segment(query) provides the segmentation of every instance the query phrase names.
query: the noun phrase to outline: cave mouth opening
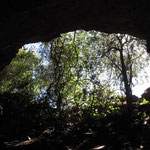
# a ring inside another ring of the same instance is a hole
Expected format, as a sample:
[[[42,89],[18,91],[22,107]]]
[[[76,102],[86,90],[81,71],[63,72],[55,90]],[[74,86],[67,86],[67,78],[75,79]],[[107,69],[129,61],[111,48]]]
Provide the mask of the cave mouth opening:
[[[0,134],[5,135],[6,140],[18,139],[21,140],[29,140],[42,135],[43,136],[53,134],[57,131],[68,129],[78,126],[82,134],[88,133],[93,136],[98,131],[93,128],[99,129],[100,122],[93,124],[86,119],[93,120],[104,119],[104,127],[110,126],[111,129],[113,124],[112,118],[118,120],[121,118],[115,118],[116,113],[119,116],[121,112],[125,111],[128,104],[126,97],[127,90],[126,83],[132,91],[135,84],[137,84],[138,76],[148,77],[147,68],[145,67],[149,66],[149,58],[145,49],[145,42],[132,36],[124,34],[110,34],[110,35],[92,30],[90,31],[78,30],[76,31],[62,34],[60,37],[46,43],[43,42],[25,45],[20,49],[16,56],[12,61],[1,73],[0,80],[0,91],[1,97],[0,106],[0,118],[2,121]],[[148,99],[143,101],[134,95],[132,99],[134,106],[140,106],[144,103],[148,103]],[[129,122],[125,115],[121,122],[121,127],[124,128],[123,121]],[[110,134],[119,134],[117,130]],[[110,115],[112,119],[108,119],[105,123],[105,118],[109,118]],[[126,126],[124,130],[128,130]],[[73,134],[73,130],[69,133]],[[102,141],[101,145],[105,145]],[[83,122],[87,127],[82,124]]]

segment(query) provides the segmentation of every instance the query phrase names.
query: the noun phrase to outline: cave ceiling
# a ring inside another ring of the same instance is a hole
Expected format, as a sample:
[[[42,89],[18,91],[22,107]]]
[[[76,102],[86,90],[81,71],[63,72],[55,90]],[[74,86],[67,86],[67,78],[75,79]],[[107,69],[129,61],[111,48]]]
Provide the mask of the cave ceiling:
[[[127,33],[147,41],[147,45],[149,45],[150,35],[150,4],[148,0],[29,0],[2,0],[0,7],[0,38],[1,36],[0,45],[0,70],[2,70],[11,60],[16,54],[18,49],[25,44],[30,43],[42,41],[49,41],[63,33],[79,29],[90,30],[95,30],[103,32],[112,33]]]

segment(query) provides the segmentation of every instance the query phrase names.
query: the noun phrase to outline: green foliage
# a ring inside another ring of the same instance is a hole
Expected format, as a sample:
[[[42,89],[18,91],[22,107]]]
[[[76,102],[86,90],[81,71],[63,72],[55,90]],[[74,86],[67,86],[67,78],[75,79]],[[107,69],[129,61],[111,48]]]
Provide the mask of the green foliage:
[[[47,43],[41,43],[38,49],[34,48],[29,48],[32,50],[20,49],[19,52],[9,65],[0,73],[0,94],[1,98],[0,103],[5,111],[1,117],[0,132],[5,134],[9,128],[8,124],[12,124],[11,133],[8,135],[31,134],[29,133],[40,129],[43,130],[48,127],[53,127],[60,130],[67,123],[74,125],[87,119],[91,120],[94,118],[99,119],[114,114],[124,112],[120,110],[122,96],[116,92],[116,88],[118,88],[126,94],[125,86],[123,85],[124,79],[123,73],[125,73],[127,78],[127,84],[130,86],[131,90],[134,85],[133,81],[136,80],[142,68],[147,67],[149,59],[145,53],[145,49],[142,41],[128,35],[112,34],[110,35],[94,31],[87,32],[82,30],[63,34],[59,37]],[[140,112],[136,114],[144,118],[148,114]],[[141,104],[149,103],[144,98]],[[122,56],[123,60],[121,63],[121,54]]]
[[[0,84],[1,82],[0,91],[2,93],[6,92],[15,93],[22,93],[30,96],[32,100],[39,97],[40,101],[48,103],[52,107],[57,109],[56,117],[63,116],[63,114],[67,116],[65,112],[68,112],[68,117],[70,118],[76,115],[74,118],[80,119],[84,116],[88,115],[94,117],[102,117],[118,111],[117,105],[121,104],[119,96],[115,96],[116,92],[114,89],[118,88],[126,93],[125,87],[123,84],[125,78],[123,75],[123,71],[127,78],[127,84],[132,90],[134,80],[138,77],[138,73],[148,64],[148,58],[144,52],[145,50],[142,41],[128,35],[112,34],[110,35],[94,31],[87,32],[82,30],[63,34],[59,37],[47,43],[41,43],[38,50],[26,51],[28,50],[21,49],[17,55],[12,61],[10,65],[1,73]],[[31,51],[35,51],[39,54],[37,55]],[[121,59],[121,55],[123,55],[123,62]],[[122,61],[125,65],[123,66]]]
[[[48,43],[41,44],[41,48],[42,54],[47,62],[46,67],[47,72],[45,76],[47,80],[46,90],[51,104],[59,110],[59,113],[62,113],[65,109],[75,108],[80,116],[85,112],[81,110],[87,110],[88,114],[95,116],[101,116],[118,111],[118,107],[114,106],[120,102],[119,98],[117,97],[112,100],[110,97],[115,95],[115,91],[109,87],[118,87],[126,93],[125,88],[123,84],[124,78],[122,69],[124,69],[127,77],[127,83],[132,89],[133,83],[133,79],[134,81],[137,77],[142,67],[143,68],[149,63],[144,61],[149,59],[144,52],[145,51],[143,43],[139,40],[133,37],[128,35],[112,34],[110,35],[94,31],[87,32],[82,30],[73,32],[70,33],[62,34],[60,38],[55,39]],[[123,54],[124,64],[125,68],[123,68],[120,58],[121,53]]]
[[[25,50],[26,49],[20,49],[17,55],[16,56],[8,66],[1,72],[0,83],[0,92],[3,93],[9,92],[10,93],[18,93],[26,95],[30,95],[31,97],[32,98],[40,93],[40,88],[43,83],[43,81],[41,78],[41,74],[39,74],[40,68],[41,68],[40,64],[40,60],[33,52]]]
[[[141,105],[143,105],[149,103],[149,101],[147,101],[144,97],[142,101],[140,104]]]
[[[96,32],[92,31],[88,33],[84,31],[75,31],[77,32],[64,34],[59,38],[55,39],[48,43],[44,43],[43,50],[49,57],[47,57],[47,70],[47,75],[49,79],[49,85],[47,88],[47,93],[51,102],[59,111],[59,113],[64,110],[71,108],[76,108],[78,114],[82,115],[84,113],[80,110],[88,110],[89,114],[93,116],[98,116],[102,111],[105,115],[113,112],[117,109],[112,106],[116,103],[109,98],[114,94],[113,90],[109,88],[110,85],[108,81],[102,80],[100,75],[105,74],[105,70],[104,65],[101,60],[101,56],[102,54],[98,47],[99,42],[99,38],[95,36]]]

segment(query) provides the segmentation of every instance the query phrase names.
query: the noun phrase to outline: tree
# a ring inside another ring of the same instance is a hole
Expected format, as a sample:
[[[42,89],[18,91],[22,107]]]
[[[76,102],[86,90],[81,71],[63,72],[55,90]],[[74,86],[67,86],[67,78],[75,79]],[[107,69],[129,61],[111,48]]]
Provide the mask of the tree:
[[[31,51],[28,51],[24,49],[20,49],[17,55],[16,56],[8,66],[1,72],[0,81],[0,92],[3,93],[7,92],[12,93],[18,93],[30,96],[33,101],[34,96],[37,96],[39,93],[40,95],[40,90],[43,84],[43,81],[41,71],[42,67],[40,64],[40,60],[36,55],[36,54]]]
[[[142,41],[134,37],[128,35],[112,34],[108,36],[109,35],[102,34],[101,38],[105,38],[105,42],[103,43],[102,44],[102,56],[104,63],[107,62],[107,66],[109,64],[111,71],[109,70],[112,77],[116,76],[115,77],[120,83],[120,89],[123,90],[126,96],[127,103],[129,110],[132,104],[132,87],[134,86],[133,81],[133,79],[137,78],[142,69],[148,65],[149,59],[148,55],[146,55],[145,50],[145,46]]]
[[[45,51],[44,56],[50,56],[47,59],[47,77],[49,80],[49,86],[47,86],[47,92],[49,101],[58,109],[59,115],[61,112],[69,107],[84,108],[90,108],[92,112],[98,105],[106,104],[105,100],[107,101],[109,96],[113,93],[108,86],[108,82],[104,86],[104,84],[99,77],[99,74],[104,72],[100,57],[99,52],[94,46],[91,42],[90,33],[83,31],[77,31],[73,33],[62,34],[60,38],[55,39],[49,43],[45,43],[41,46],[43,51]],[[107,93],[107,94],[104,94],[104,90]],[[95,41],[93,39],[92,43]],[[105,95],[105,99],[104,96]]]
[[[75,37],[65,34],[67,35],[63,36],[60,38],[55,39],[48,43],[44,43],[43,49],[48,56],[47,58],[47,62],[48,62],[46,66],[47,70],[47,77],[45,78],[49,79],[49,84],[47,87],[47,92],[48,98],[53,107],[57,107],[58,112],[60,116],[64,107],[68,106],[64,104],[68,103],[68,99],[70,99],[71,95],[70,93],[73,92],[75,76],[75,72],[73,70],[74,67],[77,63],[78,52],[77,51],[75,46],[74,48],[74,39]]]
[[[145,53],[145,48],[143,43],[144,42],[140,40],[128,35],[112,34],[110,35],[94,31],[87,32],[82,30],[73,32],[70,33],[62,34],[60,38],[55,39],[47,43],[42,43],[40,47],[41,51],[40,56],[44,58],[43,64],[45,72],[46,72],[43,77],[43,88],[47,95],[46,99],[49,101],[50,105],[57,108],[60,115],[64,110],[71,106],[76,106],[79,108],[84,108],[89,105],[92,109],[97,106],[106,104],[107,100],[109,104],[110,96],[114,93],[113,86],[120,87],[120,90],[124,92],[127,98],[127,102],[129,106],[131,105],[133,81],[137,78],[138,74],[148,63],[148,59]]]

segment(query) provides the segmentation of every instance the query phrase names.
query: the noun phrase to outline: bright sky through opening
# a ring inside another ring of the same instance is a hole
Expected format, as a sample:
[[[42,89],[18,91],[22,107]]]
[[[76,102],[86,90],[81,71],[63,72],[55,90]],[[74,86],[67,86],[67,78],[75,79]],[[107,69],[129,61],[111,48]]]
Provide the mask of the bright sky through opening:
[[[149,71],[150,65],[143,70],[142,71],[143,73],[145,69],[147,72],[147,78],[144,77],[142,72],[137,79],[138,83],[135,83],[135,85],[132,89],[133,93],[132,91],[132,94],[138,96],[140,98],[141,96],[148,87],[150,87],[150,81],[149,83],[150,73],[150,69]],[[41,43],[39,42],[40,43],[36,43],[26,44],[24,47],[33,51],[39,55],[38,53],[38,49],[39,49]]]

